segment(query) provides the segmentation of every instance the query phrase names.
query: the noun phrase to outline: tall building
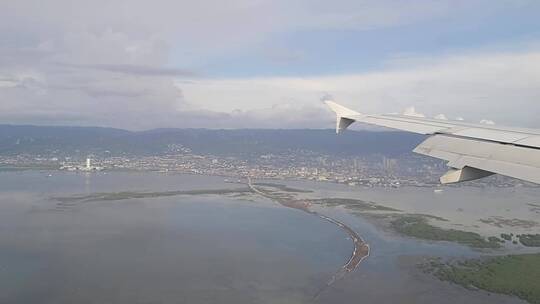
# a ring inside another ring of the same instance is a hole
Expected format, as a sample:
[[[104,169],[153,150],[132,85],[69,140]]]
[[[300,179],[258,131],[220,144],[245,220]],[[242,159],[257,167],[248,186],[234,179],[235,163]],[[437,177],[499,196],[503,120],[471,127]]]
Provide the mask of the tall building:
[[[383,156],[382,168],[388,173],[393,173],[394,170],[397,164],[397,160],[395,159],[384,157]]]

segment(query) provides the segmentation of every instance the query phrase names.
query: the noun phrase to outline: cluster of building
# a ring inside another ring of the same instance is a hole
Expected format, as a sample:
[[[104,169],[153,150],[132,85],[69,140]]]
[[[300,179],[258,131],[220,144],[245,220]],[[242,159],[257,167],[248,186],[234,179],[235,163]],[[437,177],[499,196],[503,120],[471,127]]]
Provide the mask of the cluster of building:
[[[83,171],[87,172],[96,171],[100,171],[104,169],[104,168],[105,167],[92,165],[92,161],[90,157],[86,158],[86,162],[84,164],[80,164],[76,162],[64,162],[59,169],[61,170],[74,171]]]
[[[279,154],[255,155],[248,155],[233,157],[194,154],[182,151],[176,154],[145,156],[94,156],[85,158],[28,156],[20,155],[9,157],[0,157],[0,167],[52,169],[87,172],[106,170],[130,170],[185,173],[223,176],[229,178],[242,178],[248,176],[255,178],[278,179],[301,179],[336,182],[356,186],[354,185],[385,187],[416,186],[434,185],[438,183],[438,179],[447,169],[443,162],[411,154],[395,158],[379,155],[373,155],[358,157],[353,157],[316,154],[308,151],[296,151]],[[488,179],[488,182],[501,186],[514,185],[516,181],[505,179]]]

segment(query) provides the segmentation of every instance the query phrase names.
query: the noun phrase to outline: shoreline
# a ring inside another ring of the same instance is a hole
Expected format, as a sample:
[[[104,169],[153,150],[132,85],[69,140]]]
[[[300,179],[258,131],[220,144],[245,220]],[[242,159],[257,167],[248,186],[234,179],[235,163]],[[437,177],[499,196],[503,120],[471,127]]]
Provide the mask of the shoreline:
[[[448,188],[456,188],[467,187],[479,189],[492,188],[504,189],[521,188],[528,188],[533,189],[540,188],[540,186],[535,184],[525,182],[515,185],[499,185],[476,182],[467,182],[460,184],[452,184],[442,185],[437,182],[407,183],[404,179],[399,186],[369,185],[361,184],[351,185],[330,179],[326,180],[321,180],[299,177],[276,177],[262,176],[257,178],[261,180],[276,181],[286,181],[311,182],[325,184],[333,184],[351,188],[374,189],[389,189],[412,188],[438,189],[442,186]],[[147,173],[187,175],[199,176],[216,177],[227,179],[238,180],[229,183],[243,183],[238,181],[245,177],[239,175],[233,174],[205,173],[177,170],[163,171],[159,169],[137,168],[116,168],[93,171],[84,171],[80,170],[70,171],[54,167],[41,167],[37,166],[23,167],[4,167],[0,166],[0,173],[4,172],[25,171],[42,171],[61,172],[77,174],[85,174],[114,173],[118,172],[129,173]]]
[[[354,247],[353,253],[347,263],[342,266],[345,271],[350,272],[356,269],[362,261],[368,258],[370,254],[370,245],[365,242],[363,238],[359,235],[351,228],[343,223],[339,221],[321,214],[315,213],[316,215],[325,220],[337,225],[349,235],[353,241]]]
[[[83,196],[74,196],[67,198],[75,201],[100,200],[115,200],[131,198],[150,198],[162,196],[182,195],[229,194],[237,191],[246,195],[260,195],[279,205],[308,213],[337,226],[349,236],[353,243],[353,249],[347,261],[343,256],[343,263],[341,267],[336,266],[335,274],[327,273],[330,278],[325,282],[321,282],[316,293],[313,298],[314,300],[324,293],[333,292],[332,285],[340,280],[345,280],[356,276],[347,274],[353,271],[366,259],[370,256],[370,246],[352,229],[340,221],[327,216],[325,211],[317,209],[316,206],[349,206],[348,211],[352,214],[378,224],[378,228],[388,229],[393,220],[415,216],[419,216],[427,220],[438,220],[444,223],[446,219],[424,214],[410,214],[405,211],[379,205],[368,198],[363,198],[363,200],[347,198],[337,198],[315,199],[310,197],[316,195],[306,194],[313,191],[302,191],[301,184],[288,186],[269,183],[259,180],[253,182],[249,177],[247,183],[240,181],[234,183],[245,186],[238,189],[182,190],[171,190],[159,192],[137,192],[99,193]],[[488,255],[507,255],[507,248],[503,247],[495,251],[482,249],[477,251],[483,256]],[[396,235],[402,237],[407,235],[394,230],[390,229]],[[421,236],[407,236],[411,238],[426,239]],[[537,207],[536,203],[528,203],[526,206]],[[438,242],[442,240],[427,239],[428,242]],[[429,224],[429,222],[420,222],[420,224]],[[62,197],[56,199],[62,202]],[[299,188],[290,188],[299,186]],[[443,241],[454,242],[450,240]]]
[[[281,205],[290,208],[299,210],[318,217],[337,226],[342,230],[346,232],[353,242],[353,250],[349,259],[330,279],[314,296],[314,299],[318,298],[321,293],[327,288],[334,284],[337,281],[341,279],[348,273],[352,272],[359,266],[361,262],[368,258],[370,254],[370,246],[366,243],[362,237],[351,228],[342,222],[309,209],[310,204],[307,202],[292,200],[288,200],[281,197],[270,194],[256,188],[253,184],[249,176],[247,186],[254,192],[264,197],[268,198],[277,202]]]

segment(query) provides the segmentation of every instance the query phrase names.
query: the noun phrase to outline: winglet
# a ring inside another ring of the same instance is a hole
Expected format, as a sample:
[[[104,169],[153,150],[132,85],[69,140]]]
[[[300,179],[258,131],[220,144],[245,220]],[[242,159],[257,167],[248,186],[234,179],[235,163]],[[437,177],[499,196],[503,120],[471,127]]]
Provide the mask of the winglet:
[[[336,113],[336,134],[338,134],[345,130],[348,126],[355,122],[354,116],[362,115],[355,111],[338,104],[334,102],[329,100],[325,100],[324,102],[332,111]]]

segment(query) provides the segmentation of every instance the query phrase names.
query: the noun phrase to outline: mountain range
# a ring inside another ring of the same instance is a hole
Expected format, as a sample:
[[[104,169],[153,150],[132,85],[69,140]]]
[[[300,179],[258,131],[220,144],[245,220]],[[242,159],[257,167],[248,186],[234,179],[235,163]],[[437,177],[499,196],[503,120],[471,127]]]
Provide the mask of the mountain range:
[[[131,131],[111,128],[93,127],[71,127],[16,125],[0,125],[0,155],[15,155],[19,154],[44,155],[108,154],[113,155],[159,155],[182,151],[190,151],[196,154],[227,156],[258,155],[302,150],[318,153],[349,156],[354,155],[379,154],[393,156],[408,153],[426,137],[420,135],[390,131],[359,131],[351,130],[337,136],[334,130],[326,129],[156,129],[144,131]]]

